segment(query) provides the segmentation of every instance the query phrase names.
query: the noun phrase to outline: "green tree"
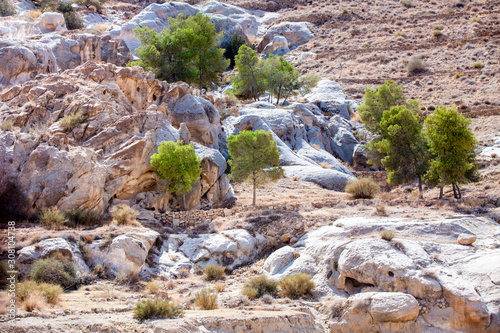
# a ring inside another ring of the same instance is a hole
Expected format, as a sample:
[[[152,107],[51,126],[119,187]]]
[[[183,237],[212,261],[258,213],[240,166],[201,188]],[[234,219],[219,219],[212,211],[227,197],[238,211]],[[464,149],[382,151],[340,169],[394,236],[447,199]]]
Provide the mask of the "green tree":
[[[243,45],[239,48],[238,53],[235,57],[235,64],[238,70],[238,75],[233,77],[232,78],[232,83],[235,90],[235,95],[244,98],[252,98],[257,101],[259,97],[265,90],[264,79],[261,62],[258,58],[256,51],[245,45]]]
[[[368,162],[375,166],[381,166],[385,154],[379,151],[378,142],[383,139],[383,131],[380,124],[383,116],[384,111],[390,110],[392,106],[404,106],[415,114],[420,116],[420,105],[418,100],[411,100],[407,102],[403,94],[403,86],[397,84],[395,81],[388,80],[376,89],[366,88],[364,98],[364,104],[359,107],[358,110],[361,120],[368,131],[372,132],[375,136],[366,146],[368,153]]]
[[[229,164],[231,167],[231,178],[237,183],[248,181],[253,185],[253,204],[255,207],[256,201],[256,187],[271,181],[275,181],[279,179],[283,176],[284,171],[279,165],[279,158],[280,154],[277,148],[276,142],[273,140],[271,132],[261,130],[253,131],[244,131],[236,135],[228,136],[227,143],[230,157]]]
[[[423,198],[422,187],[422,178],[427,170],[429,157],[426,143],[422,129],[421,117],[416,115],[404,106],[392,106],[390,110],[384,111],[380,122],[381,138],[375,145],[381,153],[385,155],[381,162],[385,167],[388,172],[388,182],[391,184],[400,184],[410,182],[417,178],[419,182],[420,197]]]
[[[140,59],[130,64],[140,66],[155,73],[158,79],[174,82],[180,80],[197,85],[201,88],[216,84],[218,73],[224,71],[231,62],[223,57],[225,49],[219,48],[222,33],[216,33],[214,26],[210,21],[209,17],[199,13],[195,16],[187,17],[181,13],[177,18],[169,18],[169,27],[160,33],[146,27],[138,27],[134,31],[142,45],[137,51]]]
[[[272,96],[274,95],[277,99],[276,104],[278,105],[281,97],[285,94],[290,95],[292,91],[299,87],[298,86],[297,82],[299,75],[298,71],[282,57],[277,57],[271,53],[268,58],[263,63],[263,71],[266,85],[269,91],[270,102],[272,103]]]
[[[230,66],[229,66],[231,69],[235,67],[235,58],[238,53],[241,46],[246,44],[246,42],[244,38],[239,35],[235,34],[231,39],[230,42],[223,46],[225,50],[224,55],[225,58],[230,60]]]
[[[472,132],[469,128],[470,121],[459,114],[455,108],[448,108],[441,106],[436,109],[434,114],[428,117],[425,121],[425,132],[427,136],[429,144],[429,148],[434,157],[430,164],[430,168],[426,175],[426,180],[431,184],[440,186],[440,198],[442,197],[444,185],[452,185],[455,199],[461,198],[461,191],[458,185],[465,183],[477,177],[477,166],[474,162],[476,140]]]
[[[176,143],[172,141],[162,141],[158,149],[158,153],[152,155],[150,162],[160,179],[167,179],[167,189],[172,193],[178,195],[182,193],[184,209],[187,209],[185,198],[185,194],[191,190],[194,183],[200,179],[201,170],[200,165],[200,160],[196,155],[192,145],[184,145],[179,141]]]

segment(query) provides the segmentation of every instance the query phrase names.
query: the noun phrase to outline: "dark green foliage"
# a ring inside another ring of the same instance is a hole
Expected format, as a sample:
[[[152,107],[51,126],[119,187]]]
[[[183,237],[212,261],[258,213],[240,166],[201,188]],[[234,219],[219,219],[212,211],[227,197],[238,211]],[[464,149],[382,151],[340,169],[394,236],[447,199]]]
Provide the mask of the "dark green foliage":
[[[39,283],[45,283],[61,285],[63,288],[68,289],[74,287],[77,283],[76,270],[73,264],[69,263],[64,263],[60,261],[53,258],[49,258],[45,259],[40,259],[34,262],[30,272],[30,278]]]
[[[271,278],[269,278],[265,275],[261,275],[248,280],[250,281],[244,285],[243,294],[247,296],[250,300],[251,299],[259,298],[266,294],[273,295],[271,296],[276,296],[277,292],[278,285],[278,281]]]
[[[235,95],[241,98],[252,98],[257,101],[259,97],[265,90],[264,74],[263,72],[262,63],[259,59],[256,51],[245,45],[242,45],[239,49],[238,53],[235,57],[235,64],[238,70],[238,75],[233,77],[232,78],[232,83],[235,90]]]
[[[231,69],[235,67],[235,58],[241,46],[246,44],[246,42],[244,38],[238,35],[234,35],[231,39],[231,40],[227,45],[223,45],[223,46],[225,50],[224,55],[225,58],[230,60],[230,66],[229,66]]]
[[[83,6],[87,7],[94,6],[96,9],[101,10],[102,8],[102,4],[103,4],[108,0],[75,0],[76,3]]]
[[[404,106],[395,106],[383,112],[383,116],[380,122],[381,138],[375,145],[380,153],[386,155],[381,161],[388,172],[388,182],[391,184],[400,184],[410,182],[417,178],[419,181],[419,190],[422,197],[422,176],[427,172],[429,156],[425,139],[422,130],[421,116],[415,114]]]
[[[200,165],[200,159],[196,156],[193,145],[184,145],[180,142],[162,141],[158,149],[158,153],[151,156],[151,164],[160,179],[167,179],[167,189],[174,194],[184,194],[191,190],[193,184],[200,179],[201,170]]]
[[[7,16],[12,16],[16,14],[16,8],[14,5],[11,1],[12,0],[0,0],[0,16],[4,17]]]
[[[461,193],[458,185],[472,180],[477,179],[477,166],[475,163],[475,150],[476,140],[472,132],[469,128],[470,120],[466,119],[453,108],[448,108],[441,106],[436,109],[434,114],[428,117],[425,121],[425,132],[428,138],[429,148],[434,157],[430,164],[430,168],[426,176],[426,180],[433,185],[445,186],[452,184],[455,198],[461,198]]]
[[[279,158],[280,154],[277,148],[276,142],[273,139],[271,132],[267,132],[262,130],[252,131],[244,131],[236,135],[228,136],[227,143],[230,157],[229,164],[231,168],[231,172],[230,177],[237,183],[248,181],[253,185],[253,206],[256,202],[256,187],[271,181],[275,181],[279,179],[283,176],[283,170],[279,165]]]
[[[103,217],[97,213],[93,210],[75,208],[64,212],[64,214],[67,220],[66,223],[70,228],[84,227],[84,226],[88,227],[96,225],[101,225]]]
[[[200,14],[190,17],[181,14],[176,18],[169,18],[169,27],[160,33],[146,27],[139,27],[134,30],[142,45],[137,50],[140,59],[129,64],[140,66],[155,73],[157,79],[166,80],[170,82],[183,81],[188,83],[197,84],[200,88],[209,87],[216,83],[218,74],[226,69],[231,62],[223,58],[224,49],[219,48],[222,33],[216,33],[214,26],[210,21],[210,17]]]
[[[298,273],[284,277],[279,283],[279,292],[281,297],[287,297],[292,299],[296,299],[305,296],[312,296],[312,292],[315,287],[315,283],[311,279],[311,275],[303,273]]]
[[[68,31],[69,30],[83,29],[84,25],[83,21],[79,15],[79,14],[74,11],[70,11],[70,12],[63,13],[63,14]]]
[[[281,97],[287,97],[293,93],[293,91],[299,89],[299,84],[298,80],[299,76],[299,72],[282,57],[277,57],[271,53],[266,61],[263,62],[263,70],[266,84],[270,97],[270,102],[273,103],[271,95],[277,97],[276,104],[278,105]]]
[[[151,299],[143,300],[137,304],[134,310],[134,317],[141,320],[160,318],[171,318],[182,317],[184,313],[182,309],[171,301],[160,298]]]

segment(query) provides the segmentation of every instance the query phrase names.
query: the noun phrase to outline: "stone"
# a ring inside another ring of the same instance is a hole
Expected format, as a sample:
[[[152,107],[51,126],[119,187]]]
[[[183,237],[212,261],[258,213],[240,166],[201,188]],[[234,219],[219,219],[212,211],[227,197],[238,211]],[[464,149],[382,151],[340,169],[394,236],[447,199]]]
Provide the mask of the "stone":
[[[394,322],[415,321],[419,313],[419,305],[416,299],[410,295],[402,293],[372,293],[374,294],[364,293],[370,295],[370,302],[369,312],[375,321],[382,322]]]
[[[472,245],[476,240],[476,236],[472,234],[467,234],[463,233],[458,236],[457,242],[462,245]]]
[[[339,84],[333,81],[329,80],[321,80],[317,85],[317,86],[313,88],[311,93],[305,96],[309,101],[313,103],[318,104],[319,108],[325,112],[333,114],[337,114],[349,121],[350,117],[346,101],[346,95],[343,93]]]
[[[273,37],[272,42],[267,45],[266,46],[262,52],[266,54],[270,53],[281,56],[289,52],[290,50],[288,46],[288,41],[285,37],[278,35]]]
[[[290,234],[283,234],[281,237],[281,242],[285,243],[289,242],[292,237]]]
[[[294,261],[294,255],[295,251],[291,246],[286,246],[277,250],[270,255],[265,261],[263,267],[263,271],[268,273],[271,275],[277,274],[283,271],[289,265]]]
[[[314,36],[308,27],[309,23],[305,22],[284,22],[271,26],[273,27],[269,28],[262,38],[262,40],[257,47],[257,51],[262,52],[273,40],[275,36],[282,36],[287,39],[290,44],[290,49],[295,49],[296,47],[306,43],[315,37]]]
[[[48,12],[44,12],[39,18],[39,22],[38,26],[42,32],[42,33],[46,33],[58,31],[62,31],[67,30],[64,17],[62,13]]]

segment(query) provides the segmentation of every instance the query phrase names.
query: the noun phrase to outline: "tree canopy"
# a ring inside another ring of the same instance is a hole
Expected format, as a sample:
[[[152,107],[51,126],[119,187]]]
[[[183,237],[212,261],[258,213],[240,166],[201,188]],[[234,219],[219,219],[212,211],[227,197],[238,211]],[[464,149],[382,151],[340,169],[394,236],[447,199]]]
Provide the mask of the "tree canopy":
[[[185,194],[191,190],[194,183],[200,179],[201,170],[200,165],[200,160],[196,155],[193,145],[183,145],[179,140],[177,143],[172,141],[162,141],[158,149],[158,153],[152,155],[150,162],[159,178],[167,180],[166,188],[172,193],[178,195],[183,194],[183,206],[186,209]]]
[[[227,143],[230,157],[229,164],[231,168],[231,172],[230,177],[237,183],[241,183],[247,181],[253,185],[253,205],[256,205],[256,187],[271,181],[275,181],[279,179],[283,176],[283,170],[279,165],[279,158],[280,154],[277,148],[276,142],[273,140],[271,132],[261,130],[253,131],[244,131],[236,135],[228,136]]]
[[[200,88],[207,87],[217,83],[218,73],[223,72],[229,65],[230,61],[223,57],[225,49],[219,48],[222,33],[216,33],[214,25],[210,21],[209,17],[199,13],[195,16],[187,17],[181,13],[177,18],[169,18],[169,26],[160,33],[146,27],[139,27],[133,30],[142,45],[137,50],[140,59],[129,64],[140,66],[155,73],[157,79],[175,82],[180,80],[193,84],[197,84]]]
[[[477,170],[477,166],[474,162],[476,140],[472,132],[469,128],[470,121],[459,114],[455,108],[448,108],[441,106],[436,109],[434,114],[428,117],[425,121],[425,132],[427,136],[429,144],[429,148],[434,157],[430,164],[430,168],[426,177],[427,181],[432,184],[441,186],[452,185],[455,198],[461,198],[461,192],[458,184],[465,183],[474,178]]]

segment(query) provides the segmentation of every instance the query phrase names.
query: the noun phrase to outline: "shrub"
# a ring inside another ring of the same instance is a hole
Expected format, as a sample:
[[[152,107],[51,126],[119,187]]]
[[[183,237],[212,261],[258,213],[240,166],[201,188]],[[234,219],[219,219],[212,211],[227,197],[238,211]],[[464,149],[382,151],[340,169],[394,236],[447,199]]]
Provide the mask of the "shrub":
[[[404,31],[398,31],[394,33],[394,36],[397,37],[404,37],[406,36],[406,32]]]
[[[82,19],[78,13],[73,10],[68,12],[64,12],[63,14],[68,31],[69,30],[73,30],[80,29],[84,28],[84,24]]]
[[[39,283],[47,283],[59,285],[66,289],[70,288],[75,286],[77,282],[76,275],[76,271],[74,265],[70,263],[62,263],[61,261],[52,258],[40,259],[34,262],[30,272],[30,278]]]
[[[484,67],[483,63],[479,61],[480,62],[476,62],[472,63],[471,67],[477,69],[482,68]]]
[[[53,207],[51,208],[47,208],[43,209],[41,215],[40,213],[39,220],[40,224],[44,226],[49,228],[58,230],[62,228],[66,219],[65,220],[65,216],[57,207]]]
[[[311,276],[309,274],[301,273],[297,273],[288,276],[284,278],[279,282],[280,296],[295,299],[307,295],[312,296],[312,292],[315,287],[315,283],[311,280]]]
[[[0,130],[8,131],[12,131],[13,129],[14,123],[10,121],[6,121],[0,124]]]
[[[218,293],[226,291],[226,286],[225,284],[221,282],[217,282],[216,284],[215,282],[214,288]]]
[[[357,179],[348,181],[347,186],[346,184],[345,192],[349,193],[355,199],[371,199],[380,191],[380,187],[377,183],[372,180],[368,178],[361,178]]]
[[[138,212],[129,206],[125,204],[120,204],[120,205],[112,207],[110,211],[114,221],[119,225],[124,225],[133,224],[137,223],[135,218],[138,214]]]
[[[418,57],[415,56],[410,59],[407,65],[407,71],[411,74],[419,73],[425,71],[426,67],[426,65],[422,58]]]
[[[434,30],[433,32],[433,36],[437,38],[438,37],[442,36],[442,31],[438,30]]]
[[[212,310],[217,308],[217,294],[218,293],[213,290],[206,288],[204,288],[195,294],[195,305],[199,307],[203,310]]]
[[[41,295],[37,292],[36,291],[32,293],[22,302],[22,305],[27,312],[31,312],[36,309],[38,310],[42,310],[45,306],[45,301]]]
[[[17,284],[16,296],[20,302],[23,302],[29,298],[29,296],[35,293],[39,294],[47,303],[52,304],[57,304],[60,296],[63,292],[62,287],[58,285],[46,283],[36,283],[38,282],[28,280]]]
[[[12,2],[9,0],[0,0],[0,16],[4,17],[5,16],[12,16],[16,14],[16,9]]]
[[[375,210],[376,215],[381,216],[385,216],[389,215],[387,213],[386,208],[384,204],[380,204],[375,206],[376,212]]]
[[[205,278],[205,279],[209,281],[216,280],[221,280],[225,277],[224,268],[223,266],[213,264],[209,264],[204,268]]]
[[[136,305],[133,311],[134,313],[134,317],[141,320],[151,319],[158,318],[168,318],[183,317],[183,310],[179,306],[168,300],[165,300],[161,298],[151,299],[143,300]]]
[[[410,1],[401,1],[401,5],[402,5],[406,8],[410,8],[414,6],[412,2]]]
[[[83,209],[79,208],[75,208],[63,213],[67,220],[68,226],[72,227],[72,228],[84,226],[92,226],[98,224],[100,224],[102,217],[97,213],[93,210]]]
[[[102,4],[106,2],[106,0],[76,0],[75,2],[80,5],[87,7],[93,6],[98,10],[102,9]]]
[[[269,278],[265,275],[261,275],[250,279],[244,288],[243,293],[245,295],[250,299],[259,298],[265,294],[276,295],[277,293],[278,282],[271,278]]]
[[[86,116],[73,113],[65,116],[60,120],[59,121],[60,125],[63,127],[64,131],[69,132],[83,123],[87,120]]]
[[[380,237],[385,240],[390,241],[396,236],[396,232],[393,230],[384,230],[380,233]]]
[[[161,287],[158,283],[154,281],[151,281],[146,284],[146,289],[149,293],[153,293],[153,294],[158,292],[161,288]]]

